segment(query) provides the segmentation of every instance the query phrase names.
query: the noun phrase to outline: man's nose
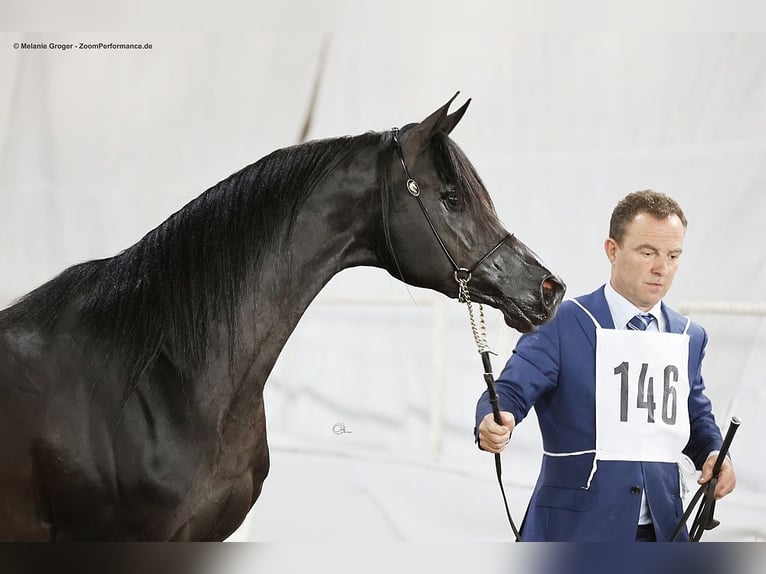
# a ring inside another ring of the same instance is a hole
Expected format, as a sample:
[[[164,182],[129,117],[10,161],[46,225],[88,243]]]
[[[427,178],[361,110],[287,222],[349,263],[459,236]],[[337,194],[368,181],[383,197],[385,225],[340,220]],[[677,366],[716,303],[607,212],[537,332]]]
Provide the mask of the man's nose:
[[[669,263],[666,258],[662,257],[663,256],[659,256],[654,259],[652,270],[655,274],[661,275],[665,275],[669,267]]]

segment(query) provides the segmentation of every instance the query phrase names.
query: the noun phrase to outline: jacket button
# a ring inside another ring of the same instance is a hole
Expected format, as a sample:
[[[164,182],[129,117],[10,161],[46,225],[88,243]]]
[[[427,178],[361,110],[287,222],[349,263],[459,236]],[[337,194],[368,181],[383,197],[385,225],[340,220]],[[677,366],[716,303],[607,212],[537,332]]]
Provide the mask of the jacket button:
[[[639,494],[641,491],[640,487],[636,486],[632,486],[630,489],[630,492],[635,495]]]

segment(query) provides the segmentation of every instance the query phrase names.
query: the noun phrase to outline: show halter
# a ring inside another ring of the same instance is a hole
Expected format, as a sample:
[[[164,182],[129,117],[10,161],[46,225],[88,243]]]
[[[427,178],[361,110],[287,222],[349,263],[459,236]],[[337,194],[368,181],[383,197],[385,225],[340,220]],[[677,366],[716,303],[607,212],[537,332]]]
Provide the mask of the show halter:
[[[406,187],[411,196],[415,197],[426,220],[442,250],[453,267],[455,280],[458,284],[458,301],[467,305],[471,327],[474,339],[481,357],[484,370],[484,378],[488,391],[494,419],[497,424],[502,424],[490,358],[491,351],[487,344],[486,337],[486,325],[482,306],[479,302],[479,323],[477,327],[468,285],[474,271],[512,236],[511,232],[506,234],[500,241],[473,265],[469,268],[460,267],[450,253],[433,223],[420,197],[420,192],[418,184],[410,175],[406,165],[399,137],[399,128],[392,128],[391,130],[396,150],[406,177]],[[495,452],[495,463],[496,473],[503,499],[508,520],[517,541],[521,541],[521,536],[511,516],[502,480],[502,470],[500,454]]]

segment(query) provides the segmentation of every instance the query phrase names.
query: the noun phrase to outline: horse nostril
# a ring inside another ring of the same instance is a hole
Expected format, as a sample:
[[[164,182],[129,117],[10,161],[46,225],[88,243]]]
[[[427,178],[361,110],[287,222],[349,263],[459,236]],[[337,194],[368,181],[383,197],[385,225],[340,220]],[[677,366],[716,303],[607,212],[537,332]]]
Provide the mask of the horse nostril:
[[[548,276],[541,282],[541,294],[544,305],[549,309],[560,303],[566,288],[563,283],[554,276]]]

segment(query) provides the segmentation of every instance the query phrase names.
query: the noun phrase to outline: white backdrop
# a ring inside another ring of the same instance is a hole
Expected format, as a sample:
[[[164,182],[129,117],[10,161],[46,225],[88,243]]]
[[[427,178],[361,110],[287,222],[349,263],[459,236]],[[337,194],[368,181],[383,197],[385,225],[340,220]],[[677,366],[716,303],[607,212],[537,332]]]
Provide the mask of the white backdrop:
[[[668,302],[683,309],[696,302],[766,303],[766,230],[766,34],[503,33],[501,24],[489,22],[489,31],[474,28],[457,36],[435,34],[383,35],[320,32],[284,33],[4,33],[0,40],[0,306],[6,305],[71,264],[120,252],[209,186],[274,149],[296,143],[308,109],[323,45],[327,54],[309,138],[378,131],[424,118],[456,92],[474,101],[453,136],[479,170],[506,225],[541,256],[567,283],[571,297],[604,283],[609,270],[602,249],[612,206],[628,192],[651,187],[675,196],[690,221],[682,266]],[[464,308],[452,300],[405,286],[379,270],[355,269],[337,275],[312,305],[288,343],[267,386],[267,414],[273,464],[261,498],[234,540],[509,540],[491,457],[476,450],[472,438],[474,404],[484,387]],[[732,414],[744,420],[733,449],[739,481],[738,490],[716,508],[723,525],[705,537],[711,540],[759,540],[765,537],[766,490],[758,481],[766,469],[758,448],[766,427],[758,412],[766,405],[766,322],[761,315],[721,315],[691,310],[691,316],[709,329],[710,341],[704,372],[716,415],[724,430]],[[539,435],[532,417],[520,426],[503,461],[514,517],[520,521],[539,466]],[[152,50],[14,50],[15,42],[74,43],[83,42],[151,42]],[[490,337],[498,373],[518,337],[489,310]],[[350,433],[332,433],[340,421]]]

